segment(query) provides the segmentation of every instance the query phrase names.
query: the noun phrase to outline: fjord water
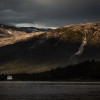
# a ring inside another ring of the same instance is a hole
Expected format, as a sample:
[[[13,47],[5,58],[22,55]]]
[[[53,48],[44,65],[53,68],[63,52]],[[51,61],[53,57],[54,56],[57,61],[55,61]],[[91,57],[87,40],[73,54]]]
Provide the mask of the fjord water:
[[[49,82],[41,81],[25,82],[19,82],[10,81],[6,82],[0,82],[0,100],[100,100],[100,83],[98,82]]]

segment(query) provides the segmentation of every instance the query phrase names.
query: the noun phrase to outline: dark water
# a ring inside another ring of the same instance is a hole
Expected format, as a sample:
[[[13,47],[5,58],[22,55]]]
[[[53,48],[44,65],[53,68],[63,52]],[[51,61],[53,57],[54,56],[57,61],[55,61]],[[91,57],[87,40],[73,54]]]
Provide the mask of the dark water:
[[[100,83],[92,83],[84,82],[86,83],[80,82],[82,83],[78,82],[0,82],[0,100],[100,100]]]

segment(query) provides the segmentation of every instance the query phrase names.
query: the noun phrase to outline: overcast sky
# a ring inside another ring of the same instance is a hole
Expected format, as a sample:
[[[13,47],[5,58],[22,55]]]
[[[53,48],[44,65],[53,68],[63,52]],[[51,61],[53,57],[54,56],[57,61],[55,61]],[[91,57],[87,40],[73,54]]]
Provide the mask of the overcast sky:
[[[0,0],[0,23],[5,24],[10,24],[25,25],[34,25],[32,24],[39,26],[51,26],[56,27],[63,26],[71,24],[85,23],[90,22],[95,22],[100,21],[100,0]]]

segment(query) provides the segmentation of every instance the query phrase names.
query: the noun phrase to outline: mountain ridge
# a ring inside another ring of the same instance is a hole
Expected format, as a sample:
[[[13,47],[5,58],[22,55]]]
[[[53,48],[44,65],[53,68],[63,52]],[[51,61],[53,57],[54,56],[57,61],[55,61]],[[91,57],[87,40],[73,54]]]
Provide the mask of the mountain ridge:
[[[20,27],[8,25],[0,24],[0,28],[9,29],[13,30],[20,31],[28,33],[37,32],[46,32],[52,30],[51,28],[39,28],[32,26],[34,27]]]

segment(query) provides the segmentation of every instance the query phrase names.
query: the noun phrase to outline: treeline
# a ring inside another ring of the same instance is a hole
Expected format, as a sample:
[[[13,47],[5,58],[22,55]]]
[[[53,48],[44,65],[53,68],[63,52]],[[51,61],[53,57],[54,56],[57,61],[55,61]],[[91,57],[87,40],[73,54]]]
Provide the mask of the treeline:
[[[95,62],[93,59],[92,61],[88,61],[82,62],[78,64],[74,65],[70,65],[66,67],[59,67],[55,69],[53,69],[49,71],[39,73],[27,74],[13,74],[12,77],[13,75],[13,80],[17,81],[21,80],[19,81],[28,81],[28,80],[32,81],[30,80],[35,81],[100,81],[100,62]],[[6,80],[7,75],[0,75],[0,80]]]

